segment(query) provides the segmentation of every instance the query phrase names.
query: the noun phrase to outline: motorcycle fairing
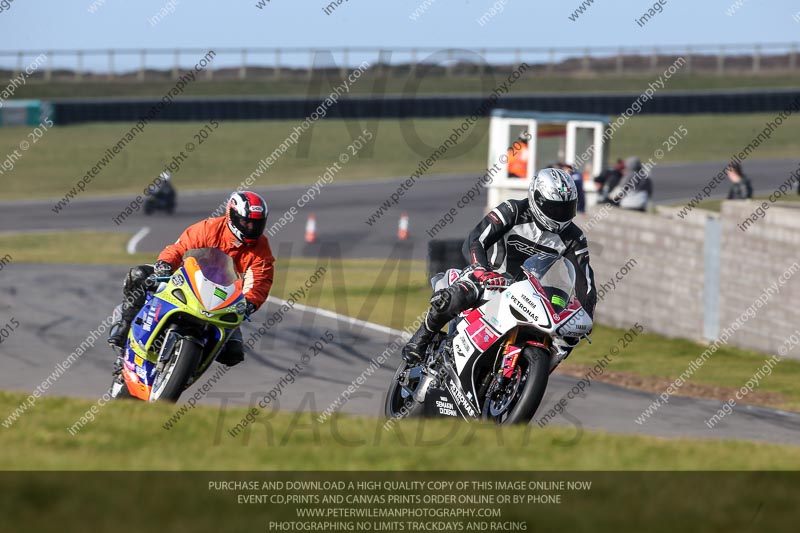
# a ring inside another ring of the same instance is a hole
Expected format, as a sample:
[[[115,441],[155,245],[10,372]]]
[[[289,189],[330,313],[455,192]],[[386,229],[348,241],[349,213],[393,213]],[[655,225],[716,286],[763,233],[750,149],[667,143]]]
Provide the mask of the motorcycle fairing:
[[[177,309],[175,305],[151,294],[148,294],[145,305],[141,309],[132,323],[125,352],[123,375],[129,391],[132,395],[145,400],[149,399],[155,375],[157,353],[152,353],[152,344],[161,329],[160,323]]]
[[[224,286],[214,283],[203,276],[194,257],[188,257],[177,273],[154,294],[148,294],[144,305],[135,318],[130,330],[126,346],[122,374],[128,390],[132,396],[148,401],[151,395],[159,353],[154,350],[153,343],[175,313],[186,313],[216,327],[211,329],[213,346],[211,353],[217,354],[235,326],[220,319],[229,313],[238,313],[236,306],[244,297],[235,284]],[[213,358],[207,358],[198,370],[202,373],[208,366]],[[187,303],[181,301],[173,294],[176,290],[181,291]],[[183,289],[188,286],[191,297]]]
[[[182,268],[189,286],[196,299],[209,311],[216,311],[234,304],[242,296],[235,284],[227,286],[221,285],[207,279],[203,274],[194,258],[188,258]]]
[[[457,372],[463,376],[465,369],[471,369],[479,355],[487,351],[501,338],[512,329],[520,325],[534,324],[546,331],[551,331],[554,325],[551,315],[540,297],[527,281],[520,281],[506,288],[501,298],[493,298],[477,309],[478,313],[470,312],[456,327],[457,333],[453,341],[453,352]]]
[[[424,412],[426,416],[440,416],[456,418],[463,417],[457,407],[456,402],[451,396],[449,392],[443,389],[431,387],[426,393],[424,407]]]

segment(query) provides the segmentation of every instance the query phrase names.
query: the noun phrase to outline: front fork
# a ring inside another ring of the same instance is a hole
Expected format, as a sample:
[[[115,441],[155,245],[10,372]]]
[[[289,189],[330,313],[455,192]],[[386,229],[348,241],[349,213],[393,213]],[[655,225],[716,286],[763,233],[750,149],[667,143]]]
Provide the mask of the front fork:
[[[496,380],[498,387],[505,385],[513,376],[522,350],[525,344],[540,347],[546,351],[550,351],[551,347],[547,339],[541,341],[529,340],[525,342],[517,343],[518,329],[513,329],[501,347],[501,352],[503,356],[502,363],[498,371],[498,376]]]
[[[501,349],[501,353],[503,358],[498,373],[496,381],[498,388],[504,386],[513,376],[521,350],[521,347],[515,345],[518,332],[516,328],[510,332]]]

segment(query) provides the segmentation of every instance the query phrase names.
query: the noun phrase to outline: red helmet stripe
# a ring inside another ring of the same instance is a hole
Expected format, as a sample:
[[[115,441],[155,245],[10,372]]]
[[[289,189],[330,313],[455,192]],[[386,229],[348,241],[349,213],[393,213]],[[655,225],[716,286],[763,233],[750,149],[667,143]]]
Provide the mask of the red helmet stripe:
[[[246,196],[249,206],[252,206],[257,205],[255,206],[261,205],[260,198],[255,194],[251,192],[248,191],[243,193]]]

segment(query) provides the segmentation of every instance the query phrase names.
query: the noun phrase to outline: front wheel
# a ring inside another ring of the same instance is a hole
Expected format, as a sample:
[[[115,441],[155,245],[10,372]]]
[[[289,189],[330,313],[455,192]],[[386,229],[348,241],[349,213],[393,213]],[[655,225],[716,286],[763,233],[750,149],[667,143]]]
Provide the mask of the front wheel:
[[[506,380],[502,383],[498,382],[499,374],[495,375],[484,400],[483,419],[493,421],[498,424],[506,424],[527,423],[532,419],[542,400],[547,385],[550,368],[550,353],[538,347],[527,346],[523,351],[511,378]]]
[[[153,402],[163,400],[171,402],[176,402],[183,391],[186,384],[198,367],[202,353],[201,348],[196,342],[186,338],[181,338],[175,344],[172,355],[164,368],[155,378],[149,400]]]

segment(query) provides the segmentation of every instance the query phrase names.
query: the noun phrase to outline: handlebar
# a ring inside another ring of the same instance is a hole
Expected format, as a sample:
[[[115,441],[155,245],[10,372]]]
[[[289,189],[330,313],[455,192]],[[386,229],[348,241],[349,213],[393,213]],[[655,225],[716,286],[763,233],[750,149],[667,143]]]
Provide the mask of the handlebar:
[[[171,276],[158,276],[152,275],[145,280],[144,284],[146,289],[153,289],[157,288],[159,283],[164,282],[168,282],[171,278]]]

